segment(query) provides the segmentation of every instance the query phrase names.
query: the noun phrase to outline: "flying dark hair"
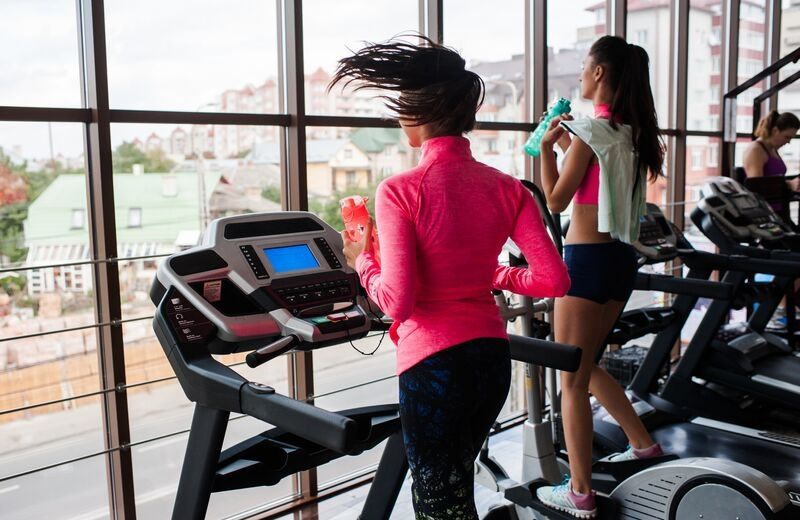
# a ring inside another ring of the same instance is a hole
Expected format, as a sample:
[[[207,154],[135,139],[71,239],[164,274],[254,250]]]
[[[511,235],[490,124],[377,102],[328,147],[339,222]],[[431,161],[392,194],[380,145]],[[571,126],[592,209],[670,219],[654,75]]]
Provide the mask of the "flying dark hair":
[[[776,128],[780,131],[791,129],[797,130],[800,129],[800,120],[797,116],[790,112],[786,112],[779,114],[776,110],[772,110],[768,115],[760,120],[754,135],[760,138],[769,138],[772,130]]]
[[[344,81],[344,88],[355,81],[355,90],[371,88],[392,91],[400,94],[396,97],[385,95],[379,96],[398,119],[410,120],[412,126],[431,125],[432,136],[459,135],[471,131],[475,125],[475,115],[484,98],[484,83],[478,75],[465,69],[465,61],[456,51],[440,45],[421,35],[412,35],[422,42],[418,46],[396,38],[382,43],[371,43],[349,57],[341,59],[333,78],[328,86],[328,92],[339,82]]]
[[[606,81],[614,93],[611,103],[611,115],[610,120],[613,127],[615,117],[632,127],[633,146],[641,164],[646,166],[649,172],[649,178],[652,182],[661,174],[664,161],[665,149],[659,128],[650,82],[648,54],[641,46],[627,43],[624,39],[614,36],[604,36],[597,40],[592,46],[589,52],[592,66],[602,65],[605,69]]]

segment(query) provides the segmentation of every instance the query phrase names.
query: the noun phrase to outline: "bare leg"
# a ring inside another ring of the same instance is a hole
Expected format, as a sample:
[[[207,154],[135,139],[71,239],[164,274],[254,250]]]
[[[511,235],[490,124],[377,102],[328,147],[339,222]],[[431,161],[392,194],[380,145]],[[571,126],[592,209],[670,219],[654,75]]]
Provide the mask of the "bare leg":
[[[619,424],[628,438],[630,445],[637,449],[647,448],[654,443],[649,433],[640,419],[635,412],[623,389],[616,380],[601,367],[593,365],[589,383],[589,390]],[[612,300],[604,305],[602,330],[607,335],[626,303]]]
[[[592,442],[593,432],[592,416],[589,401],[589,382],[594,364],[594,356],[600,343],[606,334],[601,328],[602,324],[598,317],[602,315],[604,305],[582,298],[566,296],[555,301],[555,340],[582,348],[583,352],[580,369],[576,373],[561,372],[562,390],[562,408],[565,439],[569,457],[572,490],[579,493],[588,493],[591,489]]]

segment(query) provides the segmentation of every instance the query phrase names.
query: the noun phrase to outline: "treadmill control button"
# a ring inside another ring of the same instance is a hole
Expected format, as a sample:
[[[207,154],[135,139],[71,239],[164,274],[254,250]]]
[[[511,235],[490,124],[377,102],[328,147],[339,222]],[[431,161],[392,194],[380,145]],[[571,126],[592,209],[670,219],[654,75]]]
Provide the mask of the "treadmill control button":
[[[269,278],[269,275],[257,255],[254,249],[251,245],[239,245],[240,249],[247,262],[257,279],[261,280]]]
[[[338,269],[342,267],[342,266],[337,257],[326,240],[322,237],[319,237],[314,239],[314,240],[331,268]]]

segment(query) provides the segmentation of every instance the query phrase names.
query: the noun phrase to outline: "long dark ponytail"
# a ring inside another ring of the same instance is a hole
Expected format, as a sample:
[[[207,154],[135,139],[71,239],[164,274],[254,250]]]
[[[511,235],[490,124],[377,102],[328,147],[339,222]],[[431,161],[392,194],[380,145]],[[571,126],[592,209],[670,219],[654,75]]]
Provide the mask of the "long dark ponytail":
[[[356,82],[355,90],[370,88],[399,92],[398,97],[384,95],[380,96],[397,117],[410,121],[415,125],[431,124],[433,136],[460,135],[473,129],[475,125],[475,115],[484,98],[484,85],[482,79],[475,73],[465,69],[465,61],[456,51],[440,45],[421,35],[410,35],[421,40],[421,45],[415,45],[399,39],[393,39],[383,43],[371,43],[351,56],[341,59],[327,90],[343,80],[345,87],[351,83]]]
[[[611,104],[611,125],[617,118],[632,127],[633,146],[638,156],[640,164],[646,166],[649,172],[649,179],[653,181],[662,174],[665,152],[665,148],[658,124],[654,100],[650,83],[648,54],[641,46],[627,43],[624,39],[614,36],[604,36],[594,43],[588,53],[593,66],[602,65],[605,70],[607,84],[613,90],[614,94]]]

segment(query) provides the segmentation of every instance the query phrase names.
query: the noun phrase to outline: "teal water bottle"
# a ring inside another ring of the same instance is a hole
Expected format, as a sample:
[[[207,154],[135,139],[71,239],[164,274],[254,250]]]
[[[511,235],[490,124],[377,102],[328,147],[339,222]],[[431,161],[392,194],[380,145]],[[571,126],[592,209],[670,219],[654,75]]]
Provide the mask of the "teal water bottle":
[[[550,108],[544,118],[539,124],[524,145],[525,152],[534,157],[538,157],[541,151],[540,147],[542,139],[548,128],[552,119],[561,115],[571,112],[571,102],[567,99],[563,98],[559,98]]]

